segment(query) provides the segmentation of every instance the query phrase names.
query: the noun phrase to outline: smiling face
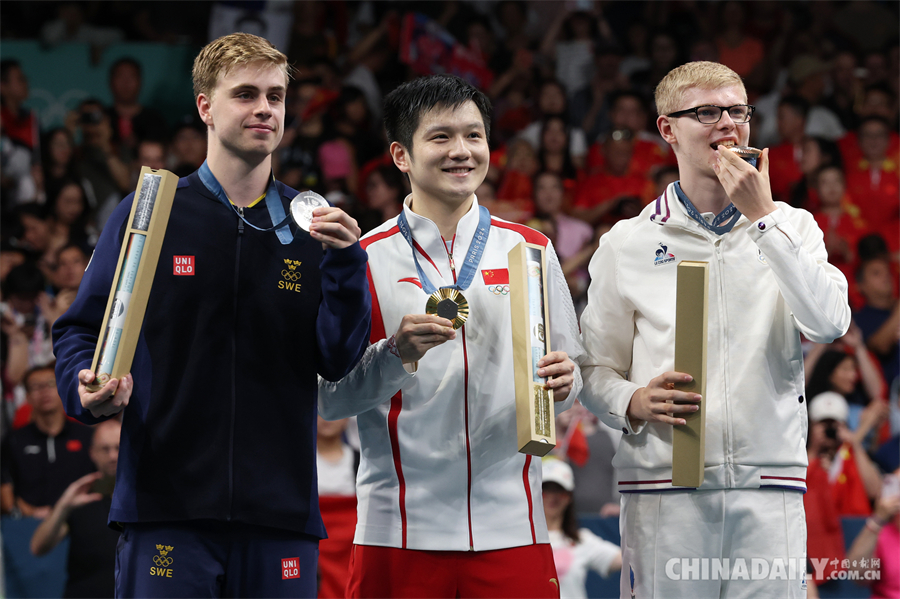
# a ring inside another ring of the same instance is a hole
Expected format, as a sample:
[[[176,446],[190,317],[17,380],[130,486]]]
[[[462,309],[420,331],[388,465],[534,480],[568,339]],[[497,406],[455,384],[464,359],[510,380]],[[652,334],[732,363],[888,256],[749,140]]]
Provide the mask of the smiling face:
[[[198,95],[197,102],[200,116],[209,129],[209,154],[225,152],[248,161],[257,162],[271,155],[282,138],[285,112],[284,103],[287,82],[283,69],[268,62],[256,62],[235,68],[219,79],[210,96],[202,93]]]
[[[407,149],[398,142],[391,143],[391,153],[398,168],[409,176],[414,202],[443,204],[451,208],[459,207],[472,199],[475,191],[485,178],[489,164],[489,149],[483,119],[475,103],[470,100],[455,108],[436,107],[421,116],[418,127],[413,136],[412,149]]]
[[[727,112],[723,112],[721,119],[716,124],[704,124],[699,122],[694,115],[687,115],[677,118],[660,116],[657,121],[660,132],[664,139],[671,144],[676,155],[682,179],[697,177],[717,178],[714,169],[717,145],[731,146],[740,145],[747,145],[750,132],[749,123],[735,124]],[[672,112],[704,105],[714,105],[726,107],[748,103],[743,90],[737,87],[724,87],[716,89],[704,89],[695,87],[685,90],[681,101]]]

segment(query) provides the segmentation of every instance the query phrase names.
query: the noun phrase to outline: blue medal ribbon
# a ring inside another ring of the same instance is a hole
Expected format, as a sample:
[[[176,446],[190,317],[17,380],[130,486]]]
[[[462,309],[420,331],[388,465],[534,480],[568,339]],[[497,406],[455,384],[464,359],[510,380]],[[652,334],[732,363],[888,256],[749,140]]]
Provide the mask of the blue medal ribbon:
[[[707,229],[718,235],[722,235],[731,231],[734,226],[741,215],[740,211],[732,203],[716,216],[711,224],[708,222],[691,202],[681,188],[680,182],[675,182],[674,187],[678,198],[685,207],[690,217]]]
[[[198,171],[199,177],[207,189],[212,193],[227,207],[250,227],[256,230],[266,232],[274,230],[280,242],[284,245],[290,244],[294,239],[290,229],[289,220],[285,213],[280,194],[277,189],[273,174],[265,196],[265,201],[273,227],[267,228],[261,228],[247,221],[225,194],[224,190],[211,171],[205,160]]]
[[[479,264],[485,249],[490,229],[490,213],[484,206],[479,206],[479,219],[477,228],[458,276],[456,284],[442,287],[442,289],[455,289],[459,291],[464,291],[469,287],[474,279]],[[430,281],[423,271],[417,258],[410,227],[403,211],[398,218],[398,227],[400,232],[410,246],[417,271],[424,292],[430,296],[438,290]]]

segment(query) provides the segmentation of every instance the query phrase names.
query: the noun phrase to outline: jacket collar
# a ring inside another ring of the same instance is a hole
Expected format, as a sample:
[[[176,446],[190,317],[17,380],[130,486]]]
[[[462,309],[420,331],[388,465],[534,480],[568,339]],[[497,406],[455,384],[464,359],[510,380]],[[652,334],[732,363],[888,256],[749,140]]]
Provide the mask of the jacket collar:
[[[694,223],[688,214],[686,208],[678,198],[675,189],[675,182],[668,185],[664,193],[648,206],[645,210],[649,211],[649,218],[651,222],[663,226],[674,226],[684,228],[691,231],[700,230],[707,231],[698,223]],[[742,213],[732,230],[748,225],[750,221]]]
[[[454,283],[453,276],[448,267],[448,251],[438,227],[432,220],[415,213],[409,208],[413,198],[410,193],[404,201],[403,210],[410,228],[414,241],[418,247],[437,267],[445,285],[450,285]],[[461,264],[478,227],[479,213],[479,205],[476,197],[467,213],[460,218],[452,244],[454,262]],[[432,280],[435,285],[439,286],[438,281]]]

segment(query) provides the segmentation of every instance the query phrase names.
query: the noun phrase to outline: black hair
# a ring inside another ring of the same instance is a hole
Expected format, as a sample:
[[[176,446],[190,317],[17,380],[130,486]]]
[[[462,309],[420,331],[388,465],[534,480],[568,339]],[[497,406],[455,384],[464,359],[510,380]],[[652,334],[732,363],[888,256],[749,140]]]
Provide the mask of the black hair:
[[[862,117],[857,128],[857,133],[861,130],[864,125],[870,122],[876,122],[882,125],[885,129],[885,134],[889,135],[892,129],[890,124],[884,117],[873,115]]]
[[[0,61],[0,81],[7,81],[9,74],[12,69],[17,68],[21,70],[21,66],[18,60],[14,59],[4,59]]]
[[[39,220],[45,221],[51,218],[52,214],[49,208],[46,204],[40,204],[36,202],[28,202],[30,203],[21,204],[15,208],[17,216],[21,219],[22,216],[31,216]]]
[[[832,374],[841,362],[848,358],[853,358],[853,356],[841,350],[829,349],[822,353],[815,365],[806,387],[806,395],[809,401],[811,401],[820,394],[827,391],[836,391],[832,387],[830,380]]]
[[[794,94],[790,95],[787,95],[781,98],[779,102],[779,107],[784,105],[789,107],[806,119],[810,109],[810,102],[801,96]]]
[[[608,106],[612,109],[614,108],[619,100],[625,98],[632,98],[638,101],[641,108],[646,112],[647,108],[645,98],[639,93],[631,89],[623,89],[612,92],[609,96],[608,101]]]
[[[45,287],[45,281],[42,273],[34,261],[26,261],[10,270],[4,282],[3,291],[5,297],[16,295],[21,295],[27,297],[36,297]]]
[[[48,362],[50,363],[36,365],[32,367],[26,371],[22,378],[22,384],[28,393],[28,381],[35,373],[47,370],[49,370],[55,374],[55,361]]]
[[[861,238],[857,244],[857,253],[860,265],[857,271],[857,282],[862,274],[862,269],[868,261],[875,259],[889,259],[889,250],[884,237],[877,233],[871,233]]]
[[[875,255],[863,260],[861,260],[855,271],[854,275],[857,283],[862,283],[864,278],[867,267],[872,264],[878,262],[885,263],[890,265],[890,258],[886,255]],[[873,237],[870,235],[862,239]],[[874,235],[880,237],[876,234],[872,234]]]
[[[559,483],[553,482],[544,482],[542,486],[544,490],[549,490],[568,493],[570,497],[570,501],[563,513],[561,528],[564,535],[575,543],[580,542],[579,525],[575,510],[574,501],[572,501],[572,493],[564,489]],[[552,485],[549,489],[547,488]]]
[[[137,71],[139,79],[142,77],[142,65],[135,59],[128,56],[117,59],[110,67],[108,73],[109,77],[111,78],[116,70],[121,66],[126,65],[134,67]]]
[[[394,164],[382,164],[373,170],[371,174],[378,173],[381,177],[387,187],[398,190],[399,201],[402,203],[405,188],[403,174]]]
[[[461,78],[453,75],[440,74],[421,77],[401,85],[388,94],[384,102],[384,125],[389,143],[397,142],[408,150],[412,150],[414,134],[418,128],[422,116],[436,107],[456,109],[468,101],[475,102],[484,123],[486,139],[490,138],[491,103],[485,94]]]

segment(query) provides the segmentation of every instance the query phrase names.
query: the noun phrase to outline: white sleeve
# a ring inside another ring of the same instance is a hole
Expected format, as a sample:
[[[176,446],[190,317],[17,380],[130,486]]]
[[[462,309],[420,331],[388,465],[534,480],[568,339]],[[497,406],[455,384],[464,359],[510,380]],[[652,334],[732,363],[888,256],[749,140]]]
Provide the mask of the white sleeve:
[[[755,242],[775,276],[779,288],[791,312],[795,326],[809,339],[818,343],[829,343],[846,333],[850,325],[851,313],[848,303],[848,284],[843,274],[827,260],[823,234],[811,214],[803,210],[791,210],[790,214],[781,207],[753,223],[748,233]]]
[[[571,295],[560,265],[558,257],[551,242],[547,246],[547,268],[548,300],[550,304],[550,329],[551,351],[565,351],[575,365],[573,386],[565,401],[555,404],[556,415],[570,408],[574,403],[575,398],[581,393],[583,386],[580,364],[585,353],[582,344]]]
[[[579,536],[580,540],[578,550],[586,558],[586,562],[589,568],[595,571],[604,578],[608,577],[610,573],[610,567],[614,559],[621,553],[621,549],[616,545],[597,536],[592,532],[585,528],[579,529]]]
[[[617,272],[617,240],[624,234],[621,228],[616,227],[601,238],[598,247],[589,265],[591,281],[588,291],[588,303],[581,317],[582,338],[586,354],[581,364],[584,388],[579,398],[583,405],[607,425],[618,430],[625,430],[629,434],[637,434],[646,424],[642,422],[635,430],[626,414],[632,396],[641,386],[626,379],[626,373],[631,369],[634,334],[634,306],[620,295]]]
[[[415,375],[408,372],[403,366],[392,337],[369,345],[360,361],[349,374],[339,381],[331,382],[318,377],[318,405],[319,413],[325,420],[338,420],[363,413],[391,399],[407,381],[412,380]]]

